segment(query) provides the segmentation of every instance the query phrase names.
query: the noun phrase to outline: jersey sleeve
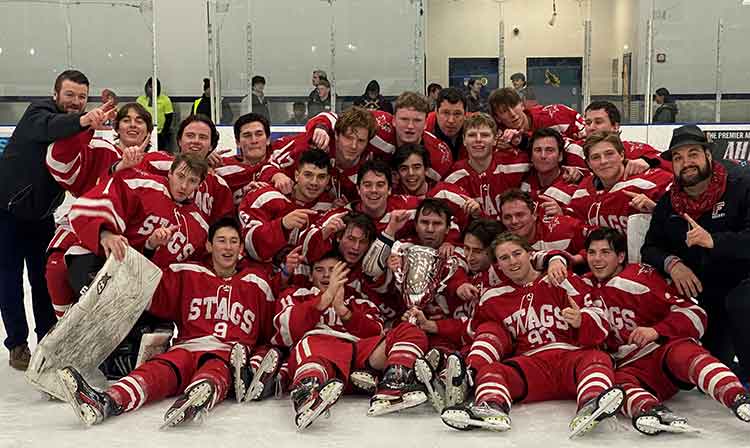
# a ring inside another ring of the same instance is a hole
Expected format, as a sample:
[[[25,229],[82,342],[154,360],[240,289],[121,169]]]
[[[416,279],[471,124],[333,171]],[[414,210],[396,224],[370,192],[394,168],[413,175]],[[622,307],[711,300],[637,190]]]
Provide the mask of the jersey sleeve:
[[[147,306],[147,310],[156,317],[163,320],[176,321],[180,321],[180,304],[183,294],[183,290],[182,286],[184,273],[175,271],[171,266],[164,270],[162,277],[150,302]]]
[[[577,340],[580,345],[586,347],[595,347],[605,342],[610,332],[610,327],[604,310],[598,306],[595,305],[591,295],[591,287],[578,276],[573,274],[560,284],[560,287],[564,289],[568,298],[576,303],[580,310],[581,314],[581,324],[577,332]]]
[[[53,142],[48,149],[46,159],[48,171],[61,187],[69,191],[74,197],[80,197],[101,181],[109,177],[111,169],[121,158],[120,152],[110,143],[100,138],[93,138],[94,134],[93,130],[87,130],[72,136]]]
[[[277,303],[276,309],[277,313],[273,319],[275,332],[272,342],[277,345],[290,347],[316,326],[321,319],[322,313],[316,307],[322,298],[316,289],[299,288],[286,291]]]
[[[350,297],[349,307],[352,313],[351,317],[348,321],[344,322],[344,326],[350,334],[363,338],[381,335],[383,331],[383,323],[378,306],[373,302],[366,298],[358,296],[355,291]]]
[[[282,225],[282,220],[287,211],[291,208],[291,204],[287,198],[276,190],[270,187],[265,187],[250,193],[244,197],[239,207],[239,214],[246,251],[251,258],[260,261],[268,261],[279,251],[286,246],[289,235]]]
[[[652,296],[656,300],[666,302],[669,306],[669,313],[659,322],[653,326],[660,336],[670,338],[691,337],[699,340],[705,332],[708,318],[704,309],[694,302],[679,295],[674,286],[668,284],[656,271],[650,275],[649,284]]]
[[[232,191],[224,179],[217,175],[210,175],[213,179],[209,185],[210,185],[212,191],[210,193],[213,198],[213,203],[211,207],[211,212],[209,218],[209,223],[213,223],[226,216],[234,215],[235,210],[234,205],[234,200]]]
[[[79,198],[72,204],[69,216],[70,224],[84,247],[96,254],[102,254],[100,243],[100,232],[106,230],[116,234],[123,234],[126,229],[126,217],[135,214],[136,202],[124,184],[121,176],[115,175],[106,182],[95,187],[83,196]]]

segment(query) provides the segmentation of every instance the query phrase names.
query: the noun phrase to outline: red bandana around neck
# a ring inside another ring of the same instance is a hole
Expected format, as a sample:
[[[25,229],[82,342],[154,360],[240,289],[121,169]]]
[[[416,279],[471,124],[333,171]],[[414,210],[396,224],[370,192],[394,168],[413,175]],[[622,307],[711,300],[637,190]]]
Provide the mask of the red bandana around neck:
[[[673,185],[670,192],[671,196],[672,207],[675,212],[680,215],[687,213],[692,219],[696,220],[704,213],[712,209],[713,207],[726,190],[727,176],[726,168],[720,163],[712,161],[712,174],[707,189],[696,198],[690,197],[676,181]]]

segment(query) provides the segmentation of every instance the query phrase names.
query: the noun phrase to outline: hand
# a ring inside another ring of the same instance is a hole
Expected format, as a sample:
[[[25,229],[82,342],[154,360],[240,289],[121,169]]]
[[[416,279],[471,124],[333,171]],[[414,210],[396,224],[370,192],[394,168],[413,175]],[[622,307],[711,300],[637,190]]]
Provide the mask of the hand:
[[[583,174],[581,170],[575,167],[562,167],[562,175],[563,179],[566,183],[573,184],[577,184],[583,178]]]
[[[336,216],[329,220],[327,224],[323,227],[322,232],[323,239],[327,239],[331,236],[336,234],[346,228],[346,225],[340,217]]]
[[[398,255],[392,254],[388,256],[387,262],[387,268],[393,272],[396,272],[400,270],[402,266],[402,257]]]
[[[522,131],[515,129],[505,129],[502,133],[498,135],[497,139],[501,144],[504,148],[511,147],[515,147],[519,145],[521,141],[522,137]]]
[[[438,248],[438,252],[441,257],[446,258],[451,257],[449,256],[453,255],[454,249],[454,245],[448,242],[445,242],[441,244],[442,245]]]
[[[633,208],[643,213],[652,213],[657,203],[649,198],[649,197],[642,193],[637,193],[630,191],[624,190],[623,193],[631,198],[630,205]]]
[[[328,287],[321,297],[321,302],[317,305],[317,309],[321,311],[329,307],[333,302],[340,289],[344,290],[344,286],[348,280],[347,277],[350,271],[345,262],[337,262],[332,271],[329,278],[329,283]]]
[[[108,231],[101,231],[100,243],[104,251],[105,257],[109,257],[112,253],[117,261],[122,261],[125,257],[129,244],[128,240],[124,236],[112,233]]]
[[[631,332],[629,337],[628,344],[635,344],[641,347],[646,345],[651,342],[655,341],[659,336],[658,332],[654,329],[650,327],[638,327],[633,331]]]
[[[293,184],[293,180],[283,173],[277,173],[272,177],[271,182],[275,188],[283,194],[287,195],[292,192]]]
[[[346,306],[345,299],[345,288],[339,288],[334,298],[332,305],[336,313],[339,317],[343,317],[350,313],[351,310]]]
[[[167,244],[171,238],[173,233],[179,229],[179,226],[175,225],[170,225],[172,226],[158,228],[150,235],[146,242],[146,247],[152,250]]]
[[[689,223],[690,229],[687,233],[686,240],[687,247],[698,246],[710,249],[714,248],[714,242],[710,233],[703,228],[694,220],[688,215],[685,212],[682,217]]]
[[[131,146],[123,149],[122,154],[122,158],[115,168],[114,172],[138,166],[143,160],[145,149],[149,143],[148,135],[141,144],[137,146]]]
[[[109,128],[103,124],[116,117],[117,111],[114,101],[111,100],[106,103],[88,112],[80,117],[79,122],[82,127],[91,127],[92,129],[99,130],[107,129]]]
[[[465,201],[463,206],[463,210],[466,214],[471,216],[474,218],[479,218],[482,212],[480,204],[474,199],[467,196],[461,195]]]
[[[208,154],[206,159],[210,167],[214,168],[219,167],[224,165],[223,159],[225,155],[230,153],[235,150],[228,148],[221,150],[215,150]]]
[[[563,211],[561,207],[557,201],[546,196],[540,195],[539,198],[541,202],[539,204],[544,210],[545,216],[563,216]]]
[[[385,230],[387,234],[395,238],[396,234],[402,229],[410,218],[410,211],[401,209],[392,211],[390,215],[390,219]]]
[[[700,281],[690,268],[680,261],[674,264],[669,273],[679,293],[683,296],[695,298],[702,292],[702,284]]]
[[[332,204],[332,208],[340,208],[346,206],[348,203],[347,199],[343,196],[338,196],[340,197],[335,198]]]
[[[289,213],[282,218],[282,226],[287,230],[299,229],[303,229],[307,227],[309,223],[309,217],[318,213],[314,210],[306,209],[298,209]]]
[[[627,160],[625,167],[624,176],[625,179],[629,179],[631,176],[640,174],[644,172],[650,168],[650,165],[645,160],[638,158],[640,159]]]
[[[474,300],[479,298],[479,289],[471,283],[464,283],[458,287],[456,293],[459,298],[464,301],[469,301]]]
[[[580,328],[582,319],[580,308],[576,302],[571,298],[569,297],[570,306],[562,310],[562,317],[571,327],[576,328]]]
[[[406,311],[402,317],[402,320],[409,321],[412,317],[416,320],[415,325],[424,331],[428,333],[437,333],[437,325],[435,321],[427,319],[423,311],[419,309],[414,307]]]
[[[269,184],[265,182],[257,181],[251,181],[246,185],[245,189],[245,193],[251,192],[269,186]]]
[[[313,133],[311,140],[312,145],[317,148],[323,150],[328,150],[330,140],[330,136],[328,134],[324,129],[320,128],[316,128]]]
[[[562,260],[558,259],[552,259],[549,263],[547,274],[553,285],[558,286],[566,279],[568,273],[566,264]]]

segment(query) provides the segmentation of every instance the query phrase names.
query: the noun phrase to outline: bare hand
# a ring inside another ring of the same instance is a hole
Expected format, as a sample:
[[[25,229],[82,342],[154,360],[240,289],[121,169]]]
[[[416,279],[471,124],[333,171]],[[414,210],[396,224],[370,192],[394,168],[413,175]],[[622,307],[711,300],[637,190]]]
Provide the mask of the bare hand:
[[[625,179],[629,179],[632,176],[640,174],[644,172],[650,168],[650,165],[644,160],[639,158],[639,159],[628,160],[625,166],[624,177]]]
[[[576,302],[571,298],[569,298],[570,307],[568,307],[562,310],[562,316],[565,321],[574,328],[580,328],[582,319],[580,308]]]
[[[438,252],[441,257],[446,258],[447,258],[453,255],[455,249],[454,245],[448,242],[445,242],[441,244],[442,245],[438,248]]]
[[[482,212],[480,204],[474,199],[467,196],[462,196],[465,201],[463,206],[463,210],[466,214],[471,216],[474,218],[479,218]]]
[[[142,161],[144,156],[145,150],[149,143],[148,135],[141,144],[137,146],[131,146],[123,149],[122,154],[122,158],[115,168],[115,171],[118,171],[138,166]]]
[[[150,249],[155,249],[159,247],[167,244],[171,238],[173,233],[179,229],[179,226],[175,225],[170,225],[172,226],[158,228],[150,235],[146,242],[146,247]]]
[[[676,262],[669,273],[679,293],[684,296],[695,298],[702,292],[702,284],[693,271],[682,262]]]
[[[224,165],[224,160],[223,162],[224,155],[231,153],[234,149],[228,148],[227,149],[219,150],[212,151],[206,158],[210,167],[215,168],[219,167]]]
[[[395,237],[397,233],[402,229],[410,218],[410,210],[395,210],[391,212],[389,221],[386,228],[386,233],[391,236]]]
[[[561,207],[557,201],[546,196],[540,195],[539,198],[541,202],[539,204],[544,210],[545,216],[563,216],[563,211]]]
[[[402,266],[402,257],[398,255],[392,254],[387,258],[387,263],[388,269],[392,271],[392,272],[396,272],[400,270]]]
[[[336,198],[335,198],[332,204],[333,209],[334,208],[340,208],[345,206],[349,203],[348,202],[345,197],[341,196],[340,196]]]
[[[346,228],[346,225],[340,217],[336,216],[329,220],[327,224],[323,227],[322,231],[322,235],[324,239],[328,239],[329,237],[338,233]]]
[[[125,257],[129,244],[128,240],[123,236],[106,231],[102,231],[100,239],[100,243],[104,251],[105,257],[109,257],[112,253],[117,261],[122,261]]]
[[[469,301],[474,300],[479,298],[479,294],[480,292],[478,288],[474,285],[470,283],[464,283],[458,287],[456,293],[459,298],[464,301]]]
[[[295,271],[297,267],[305,261],[302,255],[302,246],[296,246],[292,251],[288,253],[286,258],[285,265],[286,270],[290,275]]]
[[[651,342],[655,341],[659,336],[658,332],[654,329],[650,327],[637,327],[634,331],[630,333],[628,344],[635,344],[641,347],[646,345]]]
[[[309,217],[317,214],[317,212],[313,210],[307,209],[298,209],[289,213],[282,218],[282,225],[286,230],[301,229],[306,228],[309,224]]]
[[[329,279],[329,285],[325,292],[322,296],[317,308],[322,311],[331,305],[339,293],[339,289],[343,290],[348,280],[348,275],[350,271],[345,262],[337,262],[333,269]]]
[[[577,184],[583,177],[583,172],[579,169],[575,167],[569,167],[565,166],[567,167],[562,167],[562,176],[564,181],[569,184]]]
[[[520,144],[522,137],[522,131],[515,129],[507,129],[497,136],[496,143],[499,143],[501,148],[505,149],[509,147],[516,147]]]
[[[330,136],[328,134],[325,130],[320,128],[316,128],[313,132],[313,135],[311,141],[312,145],[317,148],[323,150],[328,150],[330,140]]]
[[[82,127],[90,127],[96,130],[110,129],[103,124],[115,118],[117,113],[115,102],[111,100],[106,103],[92,110],[81,116],[79,122]]]
[[[419,309],[414,307],[406,311],[404,315],[402,316],[402,320],[409,321],[412,317],[416,320],[415,325],[424,331],[428,333],[437,333],[437,324],[432,320],[427,319],[423,311]]]
[[[283,173],[277,173],[272,177],[271,182],[275,188],[283,194],[287,195],[292,192],[293,184],[293,180]]]
[[[630,205],[633,208],[643,213],[652,213],[656,205],[656,202],[652,200],[646,195],[642,193],[638,193],[630,191],[624,190],[623,193],[631,198]]]
[[[548,277],[551,281],[553,285],[558,286],[567,278],[568,273],[566,264],[558,258],[550,260],[547,272]]]
[[[690,228],[686,236],[686,243],[688,247],[697,246],[703,247],[711,250],[714,246],[714,242],[710,233],[703,228],[694,220],[684,212],[683,216],[689,224]]]

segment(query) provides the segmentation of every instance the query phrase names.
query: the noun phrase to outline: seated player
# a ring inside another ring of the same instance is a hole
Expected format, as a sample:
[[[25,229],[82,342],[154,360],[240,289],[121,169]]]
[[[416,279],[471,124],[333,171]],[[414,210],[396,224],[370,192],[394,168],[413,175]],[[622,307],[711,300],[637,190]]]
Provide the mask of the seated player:
[[[510,282],[485,292],[469,324],[469,332],[474,338],[467,360],[467,367],[463,373],[469,384],[474,384],[474,400],[471,404],[445,409],[441,417],[447,425],[458,429],[483,428],[498,431],[510,429],[509,411],[513,402],[530,402],[563,399],[577,399],[578,411],[570,426],[572,436],[588,432],[601,420],[616,414],[622,405],[625,393],[615,386],[611,357],[595,348],[606,340],[609,329],[604,311],[591,305],[588,286],[577,276],[571,275],[557,287],[531,265],[530,247],[524,239],[510,233],[503,233],[493,243],[493,253],[498,266]]]
[[[612,227],[623,233],[627,233],[628,217],[637,214],[650,214],[659,198],[668,190],[674,177],[672,173],[659,168],[652,168],[640,174],[625,178],[624,148],[617,133],[605,133],[597,132],[586,138],[584,151],[593,175],[583,180],[573,195],[570,206],[573,215],[590,226]]]
[[[576,184],[568,181],[564,175],[563,162],[565,142],[559,132],[551,128],[543,128],[535,130],[529,141],[531,149],[531,160],[532,168],[525,176],[520,188],[529,193],[533,201],[541,204],[547,215],[559,215],[563,214],[562,208],[570,203],[573,194],[578,188]]]
[[[232,381],[229,360],[230,344],[237,342],[253,348],[272,319],[274,297],[270,293],[269,280],[262,269],[244,267],[238,262],[242,247],[239,225],[233,218],[223,218],[210,227],[206,250],[210,255],[210,263],[176,263],[167,268],[148,308],[149,312],[162,319],[174,321],[177,325],[178,335],[175,344],[166,352],[150,359],[102,392],[93,389],[73,367],[66,367],[57,372],[69,403],[85,425],[97,424],[110,417],[136,410],[146,403],[160,400],[171,396],[180,395],[164,416],[164,426],[173,426],[201,418],[228,395]]]
[[[464,140],[469,156],[468,160],[460,160],[453,165],[452,172],[445,181],[461,187],[472,198],[479,203],[485,215],[496,218],[499,214],[499,205],[496,200],[506,189],[520,187],[523,175],[529,171],[528,157],[524,154],[508,150],[495,151],[496,126],[492,118],[485,114],[479,113],[466,119],[464,126]]]
[[[750,398],[735,374],[699,344],[698,340],[703,336],[707,320],[706,312],[692,301],[684,298],[654,269],[646,264],[626,264],[627,241],[623,235],[610,228],[598,228],[586,238],[587,261],[592,273],[587,275],[594,283],[593,300],[596,305],[605,309],[611,326],[611,334],[607,344],[616,362],[615,382],[624,388],[626,394],[623,412],[631,418],[635,428],[645,434],[654,435],[664,431],[681,433],[695,430],[687,425],[687,420],[671,411],[662,402],[672,397],[681,389],[689,389],[696,386],[703,392],[733,411],[740,420],[750,423]]]
[[[427,345],[427,340],[423,332],[410,323],[403,323],[383,336],[383,324],[376,304],[358,295],[356,291],[347,287],[349,268],[334,252],[314,262],[312,271],[313,287],[292,288],[280,297],[274,322],[276,328],[275,343],[292,348],[288,368],[293,377],[291,396],[296,415],[295,422],[299,431],[305,429],[334,404],[347,386],[350,371],[354,369],[370,369],[384,372],[378,393],[374,396],[368,415],[378,415],[415,406],[427,400],[423,392],[411,388],[414,360],[423,353]]]

